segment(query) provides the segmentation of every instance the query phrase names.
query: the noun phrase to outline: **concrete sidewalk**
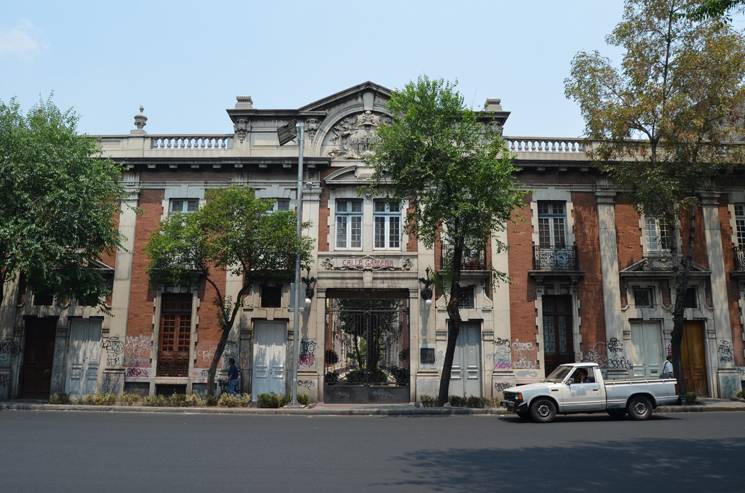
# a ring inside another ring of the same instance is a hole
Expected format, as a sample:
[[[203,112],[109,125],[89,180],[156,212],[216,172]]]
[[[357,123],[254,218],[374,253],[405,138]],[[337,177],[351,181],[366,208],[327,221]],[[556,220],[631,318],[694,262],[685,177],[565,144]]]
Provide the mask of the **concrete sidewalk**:
[[[504,408],[475,409],[467,408],[437,408],[423,407],[413,404],[368,404],[312,404],[307,408],[290,409],[286,408],[274,409],[250,408],[200,407],[172,407],[126,406],[64,405],[50,404],[44,401],[26,400],[0,402],[0,410],[19,411],[51,411],[147,413],[198,414],[227,414],[337,416],[355,415],[416,416],[479,415],[502,415],[507,413]],[[677,405],[657,407],[656,413],[745,411],[745,400],[731,400],[707,398],[700,398],[700,404],[691,406]]]

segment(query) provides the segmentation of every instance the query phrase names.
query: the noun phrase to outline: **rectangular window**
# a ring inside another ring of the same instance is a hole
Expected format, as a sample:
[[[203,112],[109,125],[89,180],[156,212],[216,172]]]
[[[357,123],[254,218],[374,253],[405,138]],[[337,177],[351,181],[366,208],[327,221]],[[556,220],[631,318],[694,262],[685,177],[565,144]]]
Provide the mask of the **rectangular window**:
[[[374,201],[374,248],[379,249],[400,250],[401,226],[401,209],[400,204],[379,200]]]
[[[290,199],[277,199],[275,205],[275,210],[280,211],[289,211],[290,209]]]
[[[336,249],[362,249],[362,200],[336,200]]]
[[[741,205],[736,205],[735,208],[736,230],[738,246],[745,247],[745,206]]]
[[[174,212],[187,213],[194,212],[199,209],[199,199],[171,199],[169,212],[174,213]]]
[[[687,289],[683,303],[684,308],[698,308],[697,292],[697,288],[689,288]]]
[[[652,296],[652,289],[635,289],[634,292],[635,306],[638,308],[646,307],[649,308],[653,307]]]
[[[648,252],[665,252],[669,251],[669,236],[666,226],[656,218],[652,217],[645,217],[645,234],[647,249]]]
[[[538,203],[538,214],[539,246],[542,248],[566,248],[566,223],[565,202],[548,202],[542,201]]]
[[[261,307],[272,307],[276,308],[281,307],[282,295],[282,285],[273,286],[261,285]]]
[[[420,350],[420,363],[423,365],[431,365],[435,364],[435,348],[423,347]]]

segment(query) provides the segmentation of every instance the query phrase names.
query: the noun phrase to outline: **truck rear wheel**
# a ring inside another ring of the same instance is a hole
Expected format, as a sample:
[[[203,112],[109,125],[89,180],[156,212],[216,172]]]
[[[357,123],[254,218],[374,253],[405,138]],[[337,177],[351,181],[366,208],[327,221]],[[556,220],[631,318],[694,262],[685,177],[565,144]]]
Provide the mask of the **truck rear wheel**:
[[[652,408],[651,404],[647,398],[642,396],[635,396],[630,399],[627,408],[630,419],[635,420],[645,420],[650,418],[652,413]]]
[[[532,418],[535,422],[546,423],[553,421],[556,414],[556,409],[554,403],[547,399],[540,399],[531,405],[530,412]]]
[[[624,418],[627,413],[627,409],[611,409],[613,410],[608,410],[607,413],[614,419],[620,419]]]

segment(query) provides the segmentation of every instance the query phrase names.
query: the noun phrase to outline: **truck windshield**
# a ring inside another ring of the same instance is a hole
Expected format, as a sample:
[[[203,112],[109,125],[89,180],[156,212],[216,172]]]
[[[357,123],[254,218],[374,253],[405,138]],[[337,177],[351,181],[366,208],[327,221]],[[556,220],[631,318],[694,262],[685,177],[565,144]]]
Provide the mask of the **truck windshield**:
[[[573,367],[565,366],[559,366],[547,377],[545,381],[550,382],[558,382],[558,383],[562,382],[567,375],[572,371]]]

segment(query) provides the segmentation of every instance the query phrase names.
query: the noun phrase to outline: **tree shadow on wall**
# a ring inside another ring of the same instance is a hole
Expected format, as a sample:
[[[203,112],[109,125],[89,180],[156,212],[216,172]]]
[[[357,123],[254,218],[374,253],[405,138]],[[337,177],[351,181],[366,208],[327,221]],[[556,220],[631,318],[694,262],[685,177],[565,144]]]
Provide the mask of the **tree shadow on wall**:
[[[573,443],[569,445],[532,447],[512,450],[506,449],[468,449],[422,450],[395,458],[408,479],[386,483],[380,482],[370,486],[424,489],[435,491],[471,491],[475,492],[532,491],[604,492],[609,491],[687,491],[742,492],[745,488],[742,460],[745,455],[745,443],[733,440],[642,439],[631,443],[611,440],[602,444]]]

